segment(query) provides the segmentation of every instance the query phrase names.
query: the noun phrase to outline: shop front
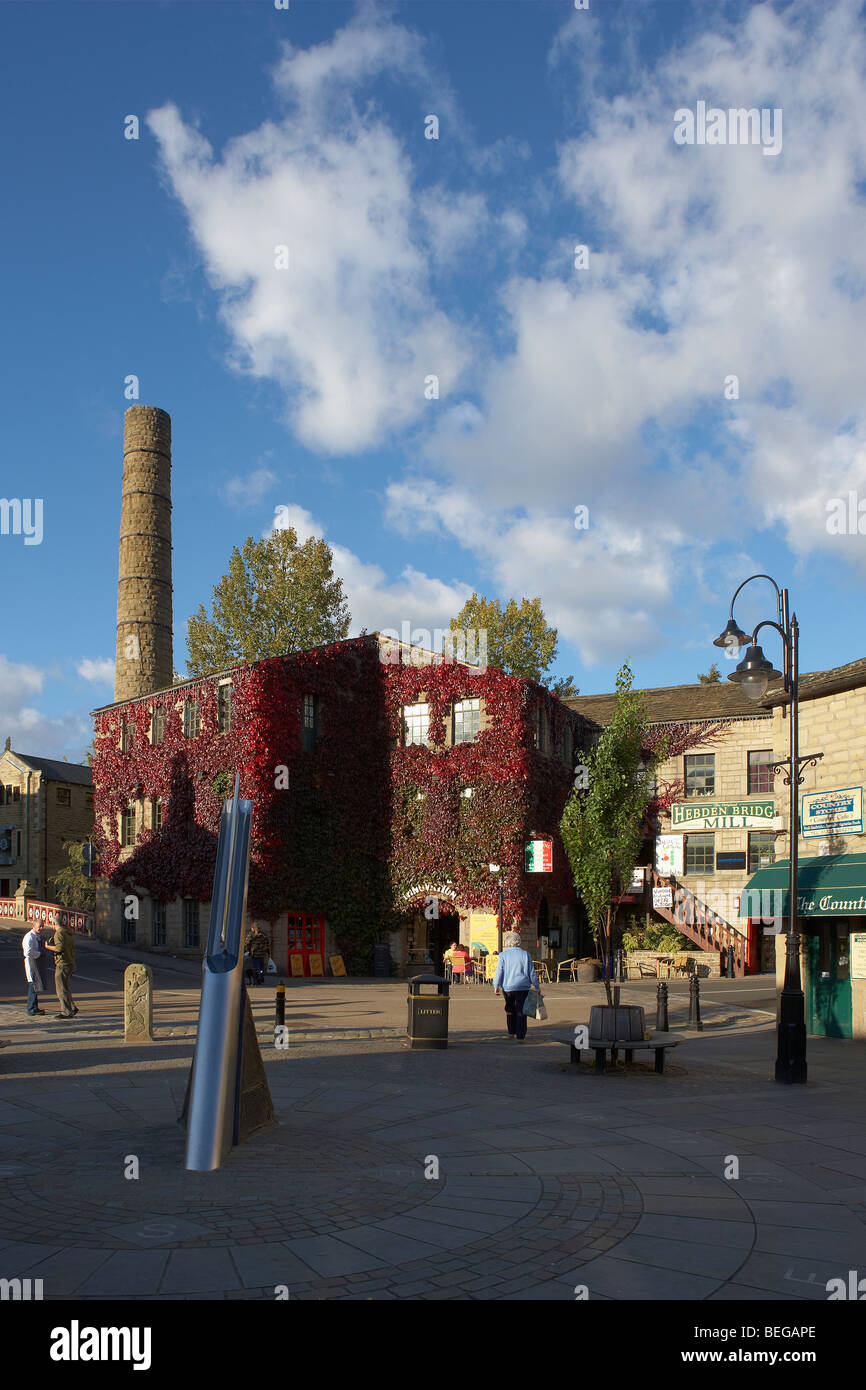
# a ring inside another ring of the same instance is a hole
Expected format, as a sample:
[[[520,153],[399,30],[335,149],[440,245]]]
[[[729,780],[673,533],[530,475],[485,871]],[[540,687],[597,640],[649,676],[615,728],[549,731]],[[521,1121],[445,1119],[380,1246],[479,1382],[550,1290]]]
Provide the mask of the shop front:
[[[802,859],[798,863],[797,929],[800,934],[801,962],[807,1033],[811,1036],[866,1039],[866,855],[839,855]],[[784,979],[788,918],[790,862],[783,860],[752,875],[741,898],[740,913],[775,938],[777,981],[780,988]]]

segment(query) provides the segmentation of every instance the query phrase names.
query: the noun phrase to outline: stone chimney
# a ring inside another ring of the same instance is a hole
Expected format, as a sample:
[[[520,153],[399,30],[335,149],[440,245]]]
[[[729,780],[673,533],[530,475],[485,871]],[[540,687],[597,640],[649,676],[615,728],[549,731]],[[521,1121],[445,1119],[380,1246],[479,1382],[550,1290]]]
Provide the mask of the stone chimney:
[[[171,421],[167,412],[152,406],[134,405],[125,414],[123,491],[120,529],[115,701],[139,697],[173,684],[171,531]]]

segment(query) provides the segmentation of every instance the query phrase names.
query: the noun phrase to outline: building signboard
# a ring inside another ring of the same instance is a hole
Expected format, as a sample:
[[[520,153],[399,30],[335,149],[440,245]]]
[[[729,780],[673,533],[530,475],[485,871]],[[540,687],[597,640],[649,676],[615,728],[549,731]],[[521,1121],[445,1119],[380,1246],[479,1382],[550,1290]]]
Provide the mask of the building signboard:
[[[747,800],[726,802],[674,803],[670,809],[672,829],[711,830],[751,827],[771,828],[776,815],[775,802],[771,800]]]
[[[528,841],[525,848],[525,869],[527,873],[536,872],[552,872],[552,840],[548,837]]]
[[[664,877],[681,875],[683,871],[683,835],[661,835],[656,837],[655,846],[655,870]]]
[[[805,838],[819,838],[828,834],[863,834],[863,787],[830,791],[804,793],[801,798],[801,835]]]
[[[671,888],[665,888],[653,887],[653,908],[657,910],[665,908],[672,909],[673,903]]]

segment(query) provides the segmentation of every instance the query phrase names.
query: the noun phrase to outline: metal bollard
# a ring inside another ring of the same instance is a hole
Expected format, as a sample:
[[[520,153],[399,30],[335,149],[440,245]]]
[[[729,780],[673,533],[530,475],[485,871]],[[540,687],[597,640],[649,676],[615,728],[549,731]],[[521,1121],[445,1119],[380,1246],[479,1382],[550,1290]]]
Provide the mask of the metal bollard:
[[[696,972],[692,974],[690,981],[690,991],[688,1025],[699,1031],[703,1031],[703,1026],[700,1015],[699,982]]]
[[[285,1024],[285,984],[281,979],[276,987],[275,1019],[274,1032],[276,1038],[278,1029]]]
[[[735,978],[735,954],[733,945],[731,944],[728,949],[727,968],[727,978]]]
[[[620,986],[623,981],[623,953],[621,948],[617,948],[613,954],[613,979],[614,983],[613,1000],[614,1005],[618,1006],[620,1002]]]
[[[659,981],[657,988],[657,999],[656,1030],[665,1032],[669,1031],[668,1010],[668,987],[665,981]]]

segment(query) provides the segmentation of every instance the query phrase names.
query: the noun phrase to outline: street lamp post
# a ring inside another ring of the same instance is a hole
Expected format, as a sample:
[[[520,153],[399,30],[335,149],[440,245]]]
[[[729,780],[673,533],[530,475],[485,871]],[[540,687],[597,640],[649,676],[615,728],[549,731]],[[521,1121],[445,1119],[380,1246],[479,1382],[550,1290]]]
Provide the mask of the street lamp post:
[[[789,927],[787,935],[785,981],[781,996],[777,1033],[776,1081],[789,1084],[807,1082],[805,1011],[799,956],[799,935],[796,928],[799,818],[798,813],[798,788],[802,781],[800,765],[814,761],[813,757],[799,758],[798,627],[796,615],[790,614],[788,589],[780,589],[770,575],[753,575],[739,586],[732,599],[728,624],[714,645],[726,648],[746,646],[745,657],[728,678],[739,685],[752,701],[762,699],[770,681],[784,675],[784,687],[789,699],[789,738],[790,758],[773,764],[776,771],[788,766],[785,783],[790,785],[789,817],[790,835]],[[750,637],[737,627],[733,617],[734,601],[744,585],[758,578],[768,579],[776,591],[778,621],[766,620],[758,624]],[[784,673],[776,671],[757,643],[757,634],[763,626],[772,627],[782,635],[784,654]]]
[[[503,945],[503,882],[501,866],[498,864],[489,863],[489,872],[498,876],[498,909],[497,918],[498,940],[498,952],[501,953]]]

